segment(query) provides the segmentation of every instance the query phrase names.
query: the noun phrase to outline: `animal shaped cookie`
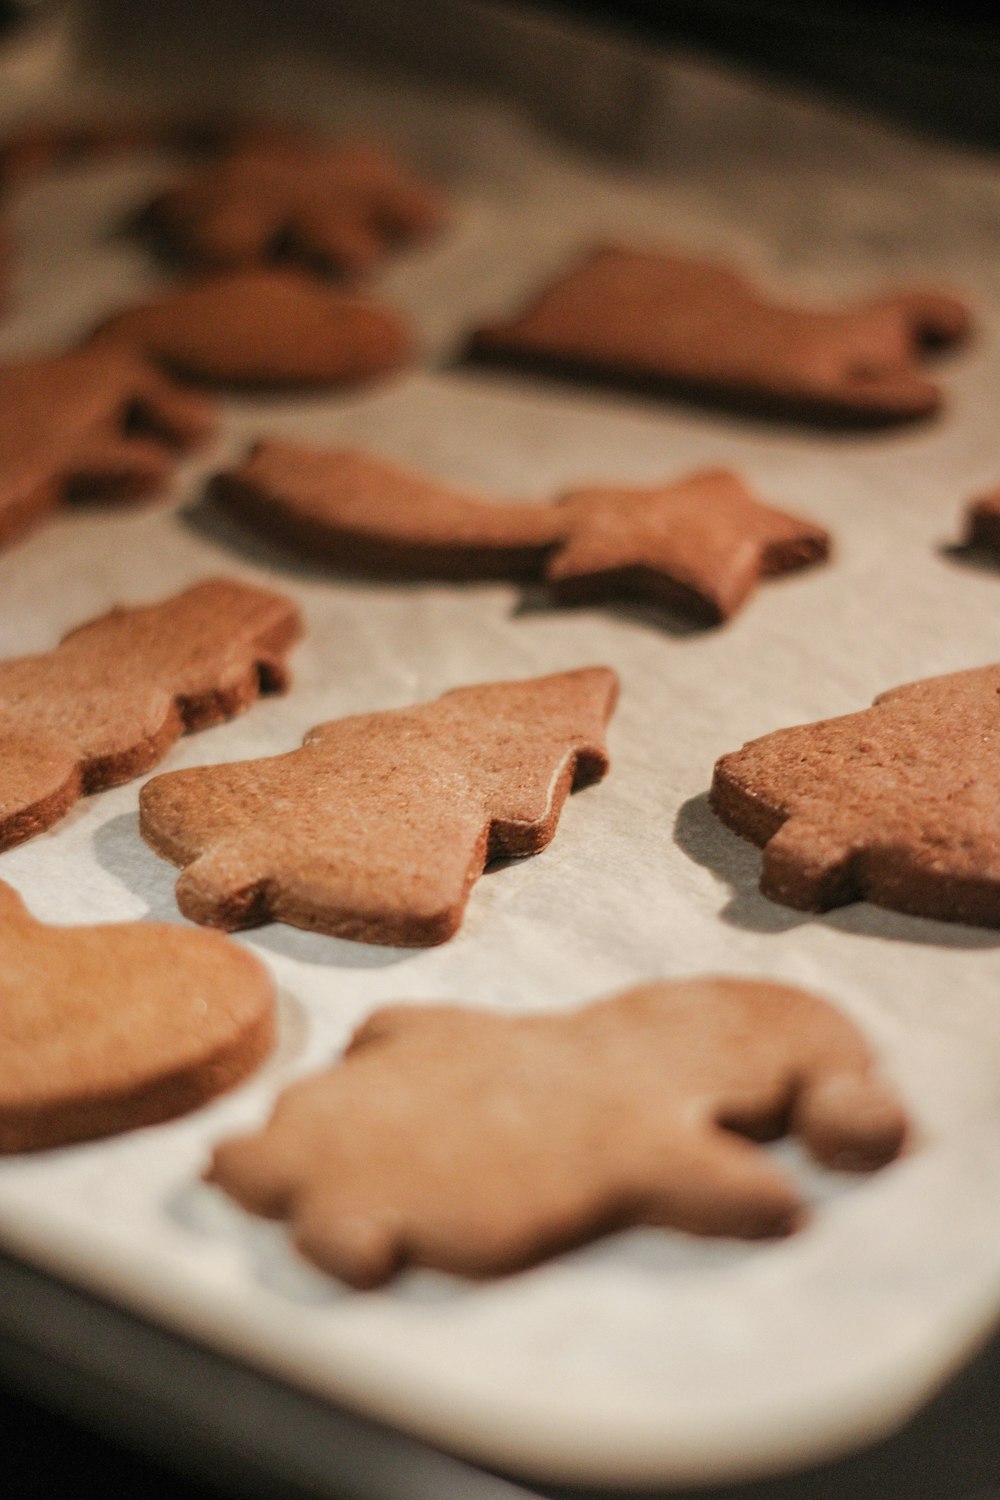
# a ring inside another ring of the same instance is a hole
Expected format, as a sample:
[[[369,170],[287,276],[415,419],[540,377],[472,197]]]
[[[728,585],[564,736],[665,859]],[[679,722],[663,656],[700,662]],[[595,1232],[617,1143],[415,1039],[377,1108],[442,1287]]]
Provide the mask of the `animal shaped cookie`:
[[[341,1062],[286,1089],[264,1129],[219,1145],[206,1175],[251,1212],[290,1222],[298,1249],[322,1268],[363,1289],[381,1284],[407,1264],[474,1276],[507,1273],[586,1240],[634,1224],[669,1226],[699,1234],[756,1237],[788,1233],[807,1216],[798,1188],[753,1141],[792,1130],[826,1166],[854,1170],[879,1168],[900,1150],[906,1131],[905,1113],[892,1091],[876,1076],[871,1054],[857,1029],[829,1005],[800,990],[756,980],[712,978],[646,984],[571,1013],[515,1015],[443,1005],[396,1005],[377,1011],[356,1031]]]
[[[353,275],[365,272],[394,245],[426,237],[444,221],[444,203],[438,192],[409,171],[387,151],[364,141],[332,144],[305,137],[245,145],[196,170],[153,201],[145,217],[156,235],[174,252],[204,267],[238,267],[293,259],[324,270]]]
[[[251,1074],[274,1047],[276,1027],[274,986],[264,966],[249,952],[219,935],[186,929],[176,924],[124,923],[96,926],[52,927],[32,919],[11,886],[0,882],[0,970],[3,976],[3,1004],[0,1008],[0,1153],[33,1151],[153,1124],[193,1110]]]
[[[110,316],[92,335],[91,347],[124,345],[191,381],[240,387],[331,386],[364,382],[399,368],[412,356],[410,333],[401,315],[380,304],[325,287],[309,277],[287,269],[249,269],[208,276]]]
[[[217,407],[207,396],[182,390],[140,355],[124,348],[110,346],[0,364],[0,545],[6,544],[75,497],[126,499],[156,490],[170,475],[178,455],[209,436],[218,422]]]
[[[241,466],[213,477],[212,495],[265,533],[347,567],[431,577],[544,579],[558,600],[573,603],[621,596],[645,599],[712,621],[726,620],[744,603],[759,578],[800,568],[827,556],[830,539],[824,529],[759,502],[736,474],[711,469],[647,489],[607,486],[570,491],[550,505],[501,503],[451,488],[356,450],[323,451],[281,441],[258,442]]]
[[[724,823],[765,850],[760,888],[771,898],[799,910],[820,911],[862,899],[901,911],[990,927],[1000,926],[1000,804],[995,793],[1000,764],[1000,666],[990,666],[910,683],[880,695],[871,708],[841,717],[773,732],[718,760],[711,788],[711,806]]]
[[[609,767],[603,735],[617,698],[617,678],[609,668],[595,667],[517,682],[500,682],[455,689],[429,704],[332,721],[310,730],[301,749],[274,757],[162,774],[146,784],[140,796],[140,830],[155,850],[185,869],[176,887],[182,913],[199,922],[231,929],[274,920],[364,942],[416,947],[441,943],[456,933],[471,889],[489,859],[537,853],[552,839],[567,793],[600,779]]]
[[[473,333],[469,351],[475,356],[649,383],[688,394],[773,409],[780,413],[890,422],[926,416],[941,405],[941,388],[921,370],[921,356],[926,347],[951,345],[966,334],[970,321],[966,305],[948,292],[917,288],[899,290],[874,299],[825,310],[771,301],[740,274],[724,267],[621,246],[604,246],[561,275],[515,318],[486,325]]]
[[[29,838],[56,823],[82,794],[127,781],[152,767],[182,733],[213,725],[247,708],[262,691],[283,691],[288,681],[286,655],[302,629],[296,605],[279,594],[236,581],[217,579],[198,584],[158,604],[113,610],[73,630],[50,652],[0,662],[0,850]]]

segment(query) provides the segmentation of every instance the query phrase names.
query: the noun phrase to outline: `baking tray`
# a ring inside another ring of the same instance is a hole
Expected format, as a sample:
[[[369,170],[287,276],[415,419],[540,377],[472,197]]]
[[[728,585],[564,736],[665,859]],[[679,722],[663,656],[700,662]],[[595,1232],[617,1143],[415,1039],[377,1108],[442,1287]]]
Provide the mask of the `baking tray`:
[[[755,890],[760,856],[716,824],[704,800],[715,756],[772,727],[855,709],[894,683],[994,659],[1000,576],[949,555],[960,501],[998,477],[994,410],[1000,289],[993,253],[1000,185],[993,161],[930,145],[694,64],[653,59],[620,75],[643,107],[614,162],[553,138],[510,102],[466,87],[386,80],[291,39],[233,77],[232,102],[299,109],[339,129],[375,129],[448,183],[457,207],[450,232],[386,270],[379,290],[413,316],[427,355],[425,366],[362,393],[230,400],[223,437],[152,507],[70,515],[0,558],[0,652],[41,650],[71,625],[115,603],[161,597],[197,578],[225,571],[283,586],[301,602],[308,624],[291,693],[172,749],[168,769],[281,751],[323,718],[410,703],[461,683],[608,662],[622,674],[623,701],[611,728],[612,775],[570,801],[550,850],[482,879],[458,938],[430,952],[371,949],[274,925],[239,937],[270,964],[282,993],[282,1034],[277,1056],[244,1088],[184,1120],[110,1141],[0,1164],[0,1241],[12,1254],[249,1366],[478,1461],[542,1480],[611,1485],[702,1483],[790,1469],[871,1440],[906,1418],[990,1332],[1000,1309],[1000,1018],[996,934],[894,915],[862,905],[815,919],[769,904]],[[784,979],[822,992],[861,1023],[914,1112],[920,1139],[907,1159],[866,1181],[819,1172],[788,1143],[774,1147],[815,1205],[810,1227],[782,1244],[707,1242],[652,1230],[619,1234],[520,1276],[481,1286],[414,1272],[379,1294],[355,1295],[296,1261],[280,1227],[249,1220],[198,1179],[212,1142],[264,1119],[279,1087],[331,1058],[363,1016],[387,1000],[436,998],[512,1008],[566,1008],[639,979],[708,969]],[[702,632],[636,609],[557,611],[511,587],[394,585],[340,578],[251,538],[202,500],[204,477],[260,433],[363,445],[461,484],[531,499],[598,478],[640,484],[706,464],[738,466],[767,498],[828,525],[839,549],[832,566],[767,585],[731,626]],[[888,434],[813,433],[587,388],[462,368],[455,360],[464,328],[511,305],[580,245],[612,234],[736,260],[787,294],[834,299],[908,277],[950,281],[978,310],[975,343],[941,368],[950,406],[941,421]],[[36,187],[17,204],[16,225],[27,247],[16,313],[0,329],[0,348],[57,347],[157,277],[142,251],[115,230],[172,165],[146,158],[75,169]],[[0,871],[44,920],[177,919],[171,870],[140,842],[136,782],[85,801],[56,829],[0,858]],[[98,104],[115,91],[63,46],[12,68],[10,99]]]

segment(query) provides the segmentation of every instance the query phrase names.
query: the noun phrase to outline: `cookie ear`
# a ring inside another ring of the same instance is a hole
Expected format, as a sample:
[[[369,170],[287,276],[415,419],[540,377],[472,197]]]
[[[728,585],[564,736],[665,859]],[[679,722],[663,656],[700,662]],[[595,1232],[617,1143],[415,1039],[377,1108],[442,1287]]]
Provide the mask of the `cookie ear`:
[[[841,837],[833,820],[826,817],[815,819],[804,813],[793,812],[765,846],[760,889],[770,897],[799,910],[824,911],[852,902],[861,895],[857,878],[857,850],[854,842],[846,833]],[[824,805],[824,815],[831,810]]]
[[[233,930],[256,925],[268,919],[269,907],[264,876],[250,871],[246,857],[230,845],[220,842],[185,868],[176,883],[177,906],[186,917],[203,925]]]
[[[819,1069],[805,1081],[793,1110],[792,1127],[806,1142],[813,1156],[824,1165],[841,1170],[866,1171],[883,1165],[898,1154],[907,1133],[907,1121],[901,1106],[887,1085],[871,1075],[865,1065],[851,1071]]]

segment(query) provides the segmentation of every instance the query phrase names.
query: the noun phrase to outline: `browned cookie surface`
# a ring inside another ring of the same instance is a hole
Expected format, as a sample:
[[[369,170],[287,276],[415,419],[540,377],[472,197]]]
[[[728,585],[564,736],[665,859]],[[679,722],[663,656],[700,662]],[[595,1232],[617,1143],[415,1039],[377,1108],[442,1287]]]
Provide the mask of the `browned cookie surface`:
[[[202,583],[157,605],[115,609],[73,631],[55,649],[43,654],[0,662],[0,850],[22,841],[54,824],[82,794],[131,779],[152,767],[182,732],[207,727],[247,708],[262,690],[282,690],[288,682],[286,655],[302,628],[296,607],[281,595],[235,581],[215,580]]]
[[[193,446],[213,432],[219,417],[214,403],[205,396],[180,389],[136,351],[111,346],[0,364],[0,545],[5,544],[73,497],[130,498],[153,490],[169,477],[178,453]]]
[[[870,420],[899,420],[927,415],[941,404],[940,386],[920,370],[923,347],[953,343],[968,331],[969,313],[960,300],[946,292],[916,288],[828,311],[770,301],[739,274],[719,266],[618,246],[597,250],[557,279],[520,316],[477,329],[470,344],[474,354],[658,382],[692,393],[742,399],[794,414],[838,415]]]
[[[246,144],[198,170],[152,201],[146,218],[173,251],[207,267],[246,266],[290,259],[346,274],[363,273],[396,244],[425,237],[442,223],[445,205],[436,190],[416,177],[387,151],[363,142],[332,144],[305,138]]]
[[[566,493],[555,505],[501,503],[452,488],[357,450],[324,451],[282,441],[259,442],[239,467],[214,477],[212,493],[267,534],[350,568],[446,578],[544,578],[564,602],[581,602],[619,596],[645,598],[715,620],[727,619],[743,604],[759,578],[799,568],[827,556],[830,539],[823,529],[759,502],[737,475],[715,469],[651,488],[598,487]]]
[[[968,503],[964,518],[965,524],[964,545],[971,548],[1000,553],[1000,486],[978,496]]]
[[[412,355],[410,335],[402,316],[387,307],[325,287],[308,277],[289,270],[249,269],[209,276],[112,315],[101,324],[91,339],[95,347],[125,345],[185,377],[212,384],[241,386],[326,386],[363,382],[401,367]]]
[[[0,969],[4,994],[0,1015],[0,1153],[36,1150],[152,1124],[192,1110],[250,1074],[272,1049],[276,1030],[274,986],[265,968],[252,954],[219,936],[168,924],[128,923],[97,926],[49,927],[32,919],[10,886],[0,883]]]
[[[797,1132],[820,1163],[864,1171],[888,1162],[902,1146],[907,1124],[899,1100],[874,1074],[873,1059],[857,1029],[829,1005],[802,991],[766,982],[713,978],[646,984],[574,1012],[515,1016],[444,1005],[398,1005],[377,1011],[355,1034],[341,1063],[286,1090],[265,1128],[217,1147],[208,1176],[252,1212],[291,1222],[299,1249],[321,1267],[362,1288],[380,1284],[409,1263],[475,1276],[507,1272],[608,1231],[636,1224],[671,1226],[701,1234],[753,1237],[787,1233],[806,1216],[797,1187],[750,1138]]]
[[[596,487],[570,492],[559,501],[563,533],[545,568],[545,577],[562,601],[580,602],[623,594],[677,607],[712,621],[726,620],[742,606],[760,579],[791,571],[826,558],[831,540],[822,528],[758,501],[739,476],[723,470],[706,470],[674,482],[650,488]]]
[[[191,919],[228,929],[273,919],[364,942],[413,946],[433,945],[451,938],[460,924],[471,888],[490,858],[534,854],[551,840],[567,793],[603,777],[608,767],[604,733],[617,698],[617,678],[609,668],[595,667],[525,681],[492,683],[457,689],[428,704],[336,720],[311,730],[301,749],[280,756],[159,775],[143,788],[140,800],[141,832],[157,851],[185,868],[176,888],[179,907]]]
[[[996,790],[1000,764],[1000,667],[992,666],[911,683],[881,695],[872,707],[858,713],[771,733],[718,760],[711,789],[711,807],[731,828],[764,848],[761,888],[769,896],[797,909],[821,911],[863,898],[905,912],[992,927],[1000,926],[1000,802]]]
[[[513,578],[537,576],[544,554],[559,535],[560,518],[553,508],[538,505],[494,502],[486,497],[453,488],[368,453],[349,449],[328,451],[284,441],[270,440],[257,443],[241,465],[213,477],[213,496],[264,532],[346,567],[441,578]]]

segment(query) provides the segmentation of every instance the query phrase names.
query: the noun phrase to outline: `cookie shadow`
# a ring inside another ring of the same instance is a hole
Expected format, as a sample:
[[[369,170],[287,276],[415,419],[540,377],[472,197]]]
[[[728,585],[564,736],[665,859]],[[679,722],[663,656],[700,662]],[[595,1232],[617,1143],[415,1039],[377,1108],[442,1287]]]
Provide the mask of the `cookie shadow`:
[[[110,820],[97,831],[94,841],[95,855],[102,868],[143,901],[147,909],[140,921],[188,923],[177,907],[175,893],[176,869],[152,851],[139,834],[137,813],[126,813]],[[382,947],[357,943],[275,922],[240,934],[250,946],[301,962],[327,967],[347,969],[371,969],[395,965],[413,956],[418,950]]]
[[[512,619],[530,618],[536,615],[571,615],[596,610],[620,620],[655,630],[675,638],[701,637],[719,627],[718,623],[699,620],[664,605],[646,604],[640,601],[624,600],[604,600],[578,604],[568,604],[555,601],[542,583],[522,586],[520,599],[512,612]]]
[[[967,542],[942,543],[937,550],[940,557],[947,562],[972,571],[996,574],[1000,573],[1000,555],[995,551],[982,545],[973,545]]]
[[[333,566],[319,558],[311,558],[300,550],[277,539],[273,540],[244,524],[205,490],[199,498],[176,513],[180,523],[197,537],[266,572],[290,575],[305,581],[335,582],[361,587],[364,581],[356,575],[338,572]]]
[[[772,901],[760,892],[761,850],[731,831],[712,813],[706,792],[686,801],[678,812],[673,831],[676,844],[696,863],[709,870],[729,886],[731,895],[719,915],[728,924],[748,931],[773,934],[816,923],[853,935],[916,944],[965,949],[988,949],[1000,946],[1000,931],[900,913],[862,901],[824,913],[801,912]]]
[[[133,894],[142,900],[148,910],[140,920],[155,922],[187,923],[176,904],[174,889],[177,873],[173,867],[155,855],[140,835],[137,812],[129,812],[110,819],[97,830],[94,839],[94,851],[99,864]]]

